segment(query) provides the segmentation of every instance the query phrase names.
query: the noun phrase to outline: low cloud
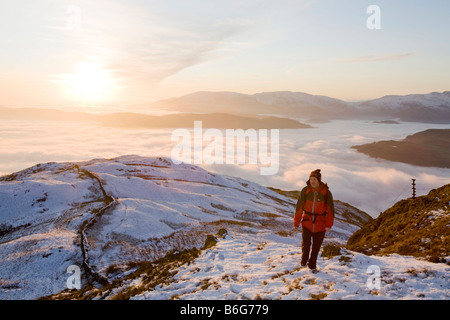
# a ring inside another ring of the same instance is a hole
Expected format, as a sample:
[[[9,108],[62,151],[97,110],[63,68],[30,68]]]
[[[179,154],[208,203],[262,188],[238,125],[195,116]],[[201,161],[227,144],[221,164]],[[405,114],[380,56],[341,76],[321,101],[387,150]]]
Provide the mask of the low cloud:
[[[429,190],[446,184],[450,175],[450,169],[420,167],[399,163],[373,159],[350,148],[356,141],[385,139],[387,131],[378,129],[377,124],[364,123],[366,130],[362,131],[358,129],[361,124],[345,122],[336,124],[324,124],[322,128],[280,130],[279,167],[277,174],[266,176],[261,175],[259,164],[234,165],[224,164],[201,165],[204,169],[223,174],[240,177],[263,185],[289,190],[302,190],[311,171],[321,168],[323,181],[328,183],[335,199],[346,202],[375,216],[390,207],[394,202],[411,196],[411,178],[416,178],[417,194],[427,194]],[[148,157],[171,156],[171,152],[176,143],[171,140],[172,130],[128,129],[124,130],[85,124],[73,123],[23,122],[3,122],[0,143],[0,173],[7,174],[18,171],[39,163],[89,160],[95,158],[109,158],[127,154],[135,154]],[[410,124],[406,126],[389,127],[393,136],[405,136],[428,128],[426,124]],[[354,130],[358,130],[358,135],[353,135]]]

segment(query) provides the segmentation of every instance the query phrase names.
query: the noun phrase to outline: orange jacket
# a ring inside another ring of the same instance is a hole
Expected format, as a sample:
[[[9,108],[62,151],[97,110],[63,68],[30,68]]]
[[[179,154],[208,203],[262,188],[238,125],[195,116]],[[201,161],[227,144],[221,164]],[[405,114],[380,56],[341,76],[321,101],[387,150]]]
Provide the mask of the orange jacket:
[[[294,227],[297,228],[300,224],[308,229],[312,232],[321,232],[325,230],[325,228],[332,228],[334,221],[334,208],[332,195],[327,185],[321,182],[318,191],[311,187],[308,180],[307,186],[302,189],[298,200],[294,217]]]

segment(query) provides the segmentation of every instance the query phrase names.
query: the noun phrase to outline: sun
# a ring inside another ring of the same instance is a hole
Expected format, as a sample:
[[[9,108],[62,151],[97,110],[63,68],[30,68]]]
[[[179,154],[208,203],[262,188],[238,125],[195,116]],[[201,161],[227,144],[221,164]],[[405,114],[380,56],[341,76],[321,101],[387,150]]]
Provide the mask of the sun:
[[[94,104],[102,102],[111,101],[117,89],[117,84],[111,73],[98,63],[84,62],[78,62],[74,67],[74,73],[66,74],[63,81],[65,84],[72,98],[82,103],[89,104]]]

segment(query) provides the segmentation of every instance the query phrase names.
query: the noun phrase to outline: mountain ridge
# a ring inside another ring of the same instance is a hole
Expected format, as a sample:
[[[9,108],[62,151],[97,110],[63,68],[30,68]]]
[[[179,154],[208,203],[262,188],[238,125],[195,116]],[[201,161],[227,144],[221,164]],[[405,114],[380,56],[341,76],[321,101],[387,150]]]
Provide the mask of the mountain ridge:
[[[320,118],[329,120],[348,119],[357,119],[380,120],[398,119],[404,121],[439,123],[450,123],[450,91],[427,93],[429,94],[389,95],[375,99],[351,102],[320,95],[312,95],[307,93],[287,91],[266,92],[253,94],[246,94],[224,91],[199,91],[180,97],[157,101],[149,105],[169,110],[175,110],[181,112],[209,112],[215,108],[221,109],[226,108],[229,112],[239,114],[275,114],[286,117],[294,117],[306,119],[311,118]]]
[[[450,123],[450,91],[434,92],[426,94],[390,95],[375,99],[359,101],[346,101],[322,95],[314,95],[301,92],[281,91],[246,94],[228,91],[198,91],[183,96],[160,100],[146,105],[150,112],[154,108],[183,114],[172,114],[161,116],[157,116],[146,113],[128,112],[115,112],[103,114],[35,108],[16,108],[0,107],[0,114],[3,119],[79,120],[84,121],[96,121],[102,124],[125,127],[129,127],[133,124],[143,127],[164,127],[164,121],[171,121],[173,126],[179,127],[187,124],[176,119],[190,113],[202,118],[206,114],[227,114],[228,117],[257,118],[274,116],[279,117],[281,121],[292,121],[298,119],[326,121],[333,120],[375,120],[379,121],[396,120],[411,122],[438,123],[443,124]]]

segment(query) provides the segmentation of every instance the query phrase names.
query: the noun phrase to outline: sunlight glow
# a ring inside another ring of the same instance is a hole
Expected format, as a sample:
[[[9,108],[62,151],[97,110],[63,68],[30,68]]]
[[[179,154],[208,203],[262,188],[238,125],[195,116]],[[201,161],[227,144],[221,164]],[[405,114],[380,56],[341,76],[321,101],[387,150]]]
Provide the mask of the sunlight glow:
[[[65,75],[63,82],[67,87],[67,88],[71,97],[81,102],[90,104],[107,101],[111,99],[117,89],[117,84],[108,71],[104,69],[102,65],[96,63],[80,62],[75,65],[75,73]]]

